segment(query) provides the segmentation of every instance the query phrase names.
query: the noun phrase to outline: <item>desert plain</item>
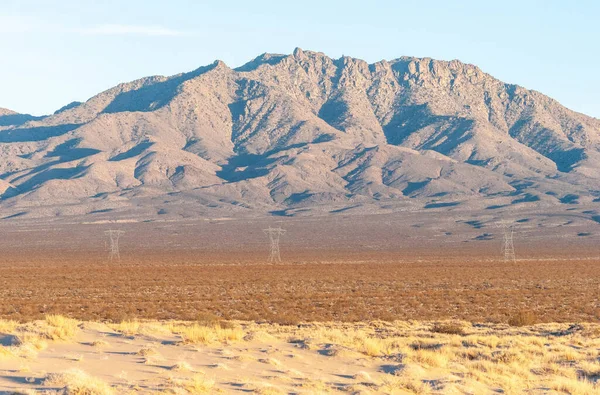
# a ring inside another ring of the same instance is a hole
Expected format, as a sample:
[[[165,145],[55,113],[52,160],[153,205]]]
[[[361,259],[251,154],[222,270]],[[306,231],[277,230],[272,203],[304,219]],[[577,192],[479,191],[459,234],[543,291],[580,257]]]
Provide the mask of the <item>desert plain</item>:
[[[298,217],[179,219],[147,221],[98,219],[94,221],[58,219],[51,221],[4,221],[2,228],[0,277],[0,390],[9,393],[117,394],[122,393],[445,393],[470,394],[501,393],[597,394],[600,375],[600,262],[595,223],[583,207],[549,214],[527,209],[472,219],[467,211],[440,209],[428,212]],[[516,262],[502,257],[503,230],[496,223],[512,213]],[[273,225],[287,230],[280,240],[281,262],[268,262],[270,243],[263,231]],[[121,229],[120,259],[108,260],[105,230]]]

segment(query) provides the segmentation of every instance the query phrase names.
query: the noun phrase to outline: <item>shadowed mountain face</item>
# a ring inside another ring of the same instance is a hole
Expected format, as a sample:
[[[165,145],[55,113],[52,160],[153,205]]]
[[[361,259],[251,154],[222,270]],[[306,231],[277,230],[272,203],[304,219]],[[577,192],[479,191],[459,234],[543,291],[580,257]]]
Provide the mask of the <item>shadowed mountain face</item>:
[[[13,126],[18,126],[23,124],[29,121],[36,120],[40,120],[45,117],[38,117],[27,114],[23,114],[17,113],[8,109],[0,108],[0,127]]]
[[[281,215],[310,214],[316,212],[366,211],[467,207],[481,211],[516,205],[548,206],[598,203],[600,195],[600,121],[569,110],[540,93],[496,80],[476,67],[455,60],[450,62],[407,57],[371,64],[352,58],[331,59],[323,54],[296,49],[292,55],[262,55],[236,70],[220,62],[172,77],[150,77],[117,86],[82,103],[71,103],[47,118],[30,118],[4,110],[0,111],[0,209],[4,218],[16,212],[38,217],[99,212],[125,216],[137,211],[143,215],[201,216],[274,213]]]

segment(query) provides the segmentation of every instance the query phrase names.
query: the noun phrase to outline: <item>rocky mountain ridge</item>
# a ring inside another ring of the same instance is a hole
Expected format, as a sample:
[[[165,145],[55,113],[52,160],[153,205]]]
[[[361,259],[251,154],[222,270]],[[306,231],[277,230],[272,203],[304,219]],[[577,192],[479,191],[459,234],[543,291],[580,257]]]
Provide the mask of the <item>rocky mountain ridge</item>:
[[[598,203],[600,196],[600,120],[571,111],[543,94],[499,81],[474,66],[459,62],[407,57],[370,64],[355,58],[332,59],[321,53],[296,49],[292,55],[264,54],[235,70],[220,62],[171,77],[153,76],[118,85],[82,103],[72,103],[48,117],[11,123],[2,119],[16,114],[0,113],[0,217],[57,215],[124,216],[130,215],[187,217],[278,214],[283,215],[340,212],[464,207],[480,210],[527,205],[539,207]]]

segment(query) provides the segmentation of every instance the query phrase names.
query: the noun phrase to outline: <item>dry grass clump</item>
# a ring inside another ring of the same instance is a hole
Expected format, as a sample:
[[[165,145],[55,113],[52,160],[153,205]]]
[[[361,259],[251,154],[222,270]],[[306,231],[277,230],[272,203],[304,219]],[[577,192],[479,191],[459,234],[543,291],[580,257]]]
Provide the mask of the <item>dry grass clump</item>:
[[[414,377],[405,376],[395,377],[386,377],[378,388],[378,393],[389,394],[396,394],[400,391],[416,394],[427,395],[432,393],[432,389],[430,385]]]
[[[531,311],[527,310],[519,311],[509,318],[508,323],[509,325],[518,327],[536,325],[539,321],[536,315]]]
[[[188,362],[184,361],[179,361],[174,365],[169,368],[170,370],[184,372],[189,372],[194,370],[193,368]]]
[[[54,340],[61,340],[65,341],[70,340],[75,337],[79,329],[79,321],[59,315],[48,315],[44,318],[49,327],[46,331],[45,334],[49,339]]]
[[[247,334],[244,338],[245,341],[256,341],[266,343],[270,342],[276,339],[274,336],[265,331],[261,330],[259,331],[254,331]]]
[[[18,334],[15,339],[15,345],[19,347],[25,347],[27,346],[39,351],[46,349],[48,347],[48,343],[45,337],[42,336],[37,333],[29,332],[24,332]]]
[[[38,352],[48,348],[48,341],[43,337],[36,333],[28,332],[20,333],[15,337],[13,346],[7,347],[12,355],[20,358],[29,359],[34,359],[38,356]]]
[[[596,361],[592,362],[583,362],[579,364],[579,372],[582,377],[588,380],[595,381],[600,381],[600,357]]]
[[[374,381],[370,374],[369,373],[364,371],[361,371],[354,375],[353,374],[353,379],[356,380],[361,383],[373,383]]]
[[[79,369],[70,369],[62,373],[55,373],[48,375],[44,381],[44,386],[56,387],[60,387],[65,395],[110,395],[115,394],[113,390],[108,384],[97,378],[91,376]]]
[[[141,323],[136,320],[130,321],[126,320],[118,323],[111,323],[107,324],[110,328],[117,332],[122,334],[125,336],[133,336],[138,334],[140,329]]]
[[[406,355],[406,360],[419,364],[419,365],[434,368],[446,367],[450,361],[450,357],[447,352],[444,352],[440,350],[428,350],[420,349],[410,353]]]
[[[382,356],[386,354],[386,348],[385,343],[379,339],[366,337],[359,337],[355,339],[358,351],[372,357],[377,357]]]
[[[8,346],[0,346],[0,357],[15,357],[27,359],[33,359],[37,357],[39,352],[48,347],[48,341],[53,341],[62,340],[67,341],[73,339],[79,330],[78,326],[79,322],[75,320],[58,315],[48,315],[44,321],[21,324],[11,321],[0,321],[1,333],[6,333],[12,335],[12,345]]]
[[[240,327],[224,328],[220,326],[205,326],[195,323],[192,325],[177,325],[172,328],[173,333],[181,335],[184,344],[201,344],[222,343],[242,340],[246,334]]]
[[[282,390],[271,384],[265,383],[258,383],[253,386],[252,394],[253,393],[261,395],[283,395],[289,393],[287,392]]]
[[[13,355],[25,358],[35,358],[38,352],[48,347],[48,341],[68,341],[73,339],[79,330],[78,326],[79,322],[75,320],[58,315],[48,315],[44,321],[35,322],[23,324],[19,324],[12,321],[2,321],[3,333],[9,333],[14,337],[11,352]]]
[[[206,375],[202,373],[198,373],[189,378],[179,379],[170,379],[166,391],[177,394],[183,391],[192,394],[200,394],[217,392],[215,388],[214,389],[216,383],[214,379],[206,377]]]
[[[278,367],[282,366],[282,362],[275,358],[264,358],[262,359],[258,359],[258,362],[262,363],[267,364]]]
[[[97,348],[97,349],[101,349],[105,348],[109,346],[109,344],[107,341],[100,339],[98,340],[96,340],[90,343],[91,346]]]
[[[154,348],[150,346],[145,346],[135,353],[140,356],[148,357],[155,356],[159,355],[159,352]]]
[[[432,332],[437,333],[453,335],[460,335],[462,336],[466,334],[465,324],[458,322],[436,322],[431,329]]]
[[[13,334],[19,324],[17,321],[11,320],[0,320],[0,334]]]
[[[15,355],[13,352],[13,350],[11,348],[0,345],[0,358],[7,358],[14,357]]]
[[[300,383],[295,385],[298,388],[304,393],[317,394],[322,394],[335,392],[335,389],[328,383],[324,380],[320,380],[308,378],[304,378],[306,379],[302,379]]]
[[[559,392],[564,393],[571,395],[589,395],[596,394],[600,393],[600,385],[596,383],[586,380],[579,380],[568,378],[559,377],[552,380],[549,384],[549,388]]]

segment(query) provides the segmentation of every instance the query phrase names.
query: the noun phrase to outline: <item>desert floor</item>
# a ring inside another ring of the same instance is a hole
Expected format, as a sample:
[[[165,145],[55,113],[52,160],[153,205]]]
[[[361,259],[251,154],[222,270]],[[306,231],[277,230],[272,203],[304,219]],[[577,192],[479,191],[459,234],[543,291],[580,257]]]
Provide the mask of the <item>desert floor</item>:
[[[552,393],[591,394],[600,392],[600,326],[595,324],[541,324],[530,326],[510,326],[506,324],[473,324],[458,321],[434,322],[401,321],[346,324],[338,323],[311,323],[289,326],[263,323],[229,322],[209,319],[193,322],[167,321],[130,321],[113,324],[82,322],[58,316],[49,316],[42,320],[22,324],[6,320],[0,323],[0,391],[23,393],[113,394],[132,393],[257,393],[261,394],[314,393],[416,393],[423,394]],[[520,325],[527,322],[529,316],[523,315],[511,324]]]
[[[600,315],[600,252],[598,240],[598,223],[572,211],[551,215],[525,211],[513,213],[516,262],[503,262],[501,252],[504,231],[495,225],[498,215],[477,219],[468,212],[395,213],[388,215],[288,218],[184,220],[169,222],[85,222],[1,221],[0,229],[0,318],[22,321],[42,318],[48,314],[60,314],[82,320],[118,322],[131,319],[194,320],[201,314],[212,314],[229,320],[266,321],[285,324],[320,321],[425,320],[459,319],[471,322],[506,322],[513,315],[525,309],[534,312],[540,322],[599,322]],[[287,230],[280,243],[282,263],[268,263],[269,240],[262,230],[270,226],[280,226]],[[107,261],[107,228],[125,231],[120,240],[120,260]]]
[[[597,223],[571,213],[553,216],[524,212],[514,218],[517,262],[504,262],[501,256],[502,230],[495,227],[496,216],[477,220],[464,213],[402,214],[363,217],[262,219],[144,222],[2,222],[0,230],[0,391],[55,391],[78,394],[179,392],[184,393],[317,393],[341,391],[351,393],[557,393],[584,394],[600,393],[600,253],[597,240]],[[281,240],[282,262],[268,263],[269,245],[262,229],[278,225],[288,230]],[[107,261],[106,229],[123,229],[119,260]]]

